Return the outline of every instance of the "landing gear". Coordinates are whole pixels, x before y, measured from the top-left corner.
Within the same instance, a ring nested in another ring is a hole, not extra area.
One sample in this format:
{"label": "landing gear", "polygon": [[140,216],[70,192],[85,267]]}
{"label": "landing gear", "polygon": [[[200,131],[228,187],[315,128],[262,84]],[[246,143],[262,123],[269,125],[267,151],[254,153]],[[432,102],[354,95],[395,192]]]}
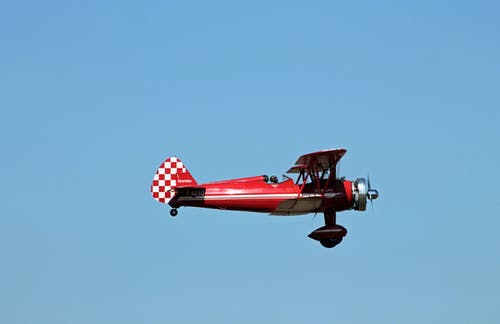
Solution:
{"label": "landing gear", "polygon": [[336,224],[336,216],[335,211],[331,210],[324,211],[325,221],[325,226],[319,228],[309,234],[308,236],[313,239],[319,241],[322,246],[326,248],[332,248],[341,243],[343,238],[347,235],[347,230],[343,226]]}
{"label": "landing gear", "polygon": [[336,238],[332,239],[329,239],[321,240],[320,243],[323,247],[328,248],[332,248],[341,243],[342,242],[342,238]]}
{"label": "landing gear", "polygon": [[174,217],[178,214],[178,210],[174,208],[170,210],[170,214],[173,218]]}

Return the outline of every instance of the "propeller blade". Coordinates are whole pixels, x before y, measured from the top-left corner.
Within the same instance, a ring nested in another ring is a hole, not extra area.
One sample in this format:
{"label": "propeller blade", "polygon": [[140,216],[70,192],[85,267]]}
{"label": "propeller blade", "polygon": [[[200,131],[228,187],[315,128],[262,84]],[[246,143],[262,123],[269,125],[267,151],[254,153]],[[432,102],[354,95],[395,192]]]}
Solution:
{"label": "propeller blade", "polygon": [[370,200],[371,209],[373,216],[374,214],[374,209],[373,200],[378,198],[378,191],[371,188],[371,183],[369,175],[367,177],[368,197],[369,201]]}

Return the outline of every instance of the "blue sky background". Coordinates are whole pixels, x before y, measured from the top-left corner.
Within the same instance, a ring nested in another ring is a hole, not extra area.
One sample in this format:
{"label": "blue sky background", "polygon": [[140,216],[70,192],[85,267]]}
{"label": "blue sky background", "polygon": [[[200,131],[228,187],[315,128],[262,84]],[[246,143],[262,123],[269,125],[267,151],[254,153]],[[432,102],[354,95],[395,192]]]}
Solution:
{"label": "blue sky background", "polygon": [[[116,2],[96,1],[17,1],[0,5],[0,138],[2,150],[0,197],[0,322],[5,323],[290,323],[323,322],[364,323],[492,323],[500,321],[500,222],[499,211],[500,117],[500,4],[496,1],[251,1]],[[262,174],[283,174],[302,153],[344,146],[348,151],[342,161],[340,173],[350,179],[370,175],[381,196],[372,212],[342,212],[337,220],[350,231],[343,243],[335,249],[325,249],[305,236],[322,224],[322,216],[274,217],[258,214],[182,208],[177,218],[168,216],[169,208],[152,200],[148,189],[157,166],[169,155],[178,155],[199,182]]]}

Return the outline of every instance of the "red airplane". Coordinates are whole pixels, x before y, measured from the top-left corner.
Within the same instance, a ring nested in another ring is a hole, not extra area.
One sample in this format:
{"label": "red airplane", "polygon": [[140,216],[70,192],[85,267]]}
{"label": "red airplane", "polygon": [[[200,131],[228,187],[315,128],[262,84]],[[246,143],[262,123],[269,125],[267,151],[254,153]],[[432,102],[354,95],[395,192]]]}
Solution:
{"label": "red airplane", "polygon": [[371,188],[369,180],[359,178],[353,181],[347,180],[343,177],[337,178],[336,171],[336,165],[345,153],[346,149],[333,149],[302,155],[286,173],[299,174],[296,181],[285,175],[283,181],[279,183],[276,176],[269,177],[265,175],[214,182],[203,184],[198,184],[180,160],[176,157],[170,157],[161,164],[154,177],[151,187],[151,191],[154,199],[162,203],[168,203],[172,208],[170,212],[171,216],[176,216],[178,212],[177,208],[184,206],[269,213],[273,215],[288,216],[322,212],[324,214],[325,226],[318,228],[307,236],[318,241],[325,247],[331,248],[339,244],[348,232],[344,227],[336,223],[336,212],[352,209],[362,211],[366,210],[367,200],[371,201],[378,198],[378,191]]}

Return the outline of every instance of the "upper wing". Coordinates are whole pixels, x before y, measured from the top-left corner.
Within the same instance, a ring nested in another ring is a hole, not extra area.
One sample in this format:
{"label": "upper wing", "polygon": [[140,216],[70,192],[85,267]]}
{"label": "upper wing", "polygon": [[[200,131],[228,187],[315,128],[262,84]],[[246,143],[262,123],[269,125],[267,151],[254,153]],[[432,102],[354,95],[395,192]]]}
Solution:
{"label": "upper wing", "polygon": [[294,165],[296,166],[292,166],[287,172],[288,173],[300,173],[304,170],[306,170],[308,166],[306,165]]}
{"label": "upper wing", "polygon": [[344,149],[332,149],[330,150],[325,150],[311,153],[300,156],[296,161],[296,165],[289,169],[287,173],[300,173],[301,170],[308,169],[312,168],[320,171],[330,170],[335,167],[338,162],[343,156],[347,151]]}

